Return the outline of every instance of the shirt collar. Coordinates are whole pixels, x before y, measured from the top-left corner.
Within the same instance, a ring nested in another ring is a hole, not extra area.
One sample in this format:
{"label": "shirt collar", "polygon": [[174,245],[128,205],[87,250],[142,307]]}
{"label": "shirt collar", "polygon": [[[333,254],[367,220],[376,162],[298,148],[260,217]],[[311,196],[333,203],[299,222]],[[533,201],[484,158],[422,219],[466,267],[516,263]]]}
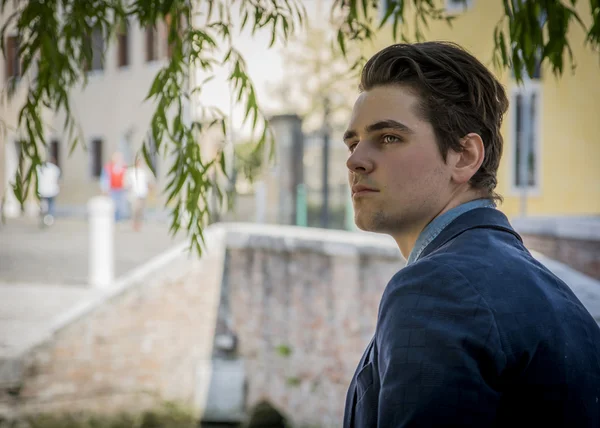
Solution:
{"label": "shirt collar", "polygon": [[496,207],[493,201],[489,199],[478,199],[460,205],[438,216],[428,224],[420,234],[408,258],[407,265],[414,263],[419,257],[428,244],[432,242],[440,233],[444,228],[459,216],[474,209],[481,208],[494,208]]}

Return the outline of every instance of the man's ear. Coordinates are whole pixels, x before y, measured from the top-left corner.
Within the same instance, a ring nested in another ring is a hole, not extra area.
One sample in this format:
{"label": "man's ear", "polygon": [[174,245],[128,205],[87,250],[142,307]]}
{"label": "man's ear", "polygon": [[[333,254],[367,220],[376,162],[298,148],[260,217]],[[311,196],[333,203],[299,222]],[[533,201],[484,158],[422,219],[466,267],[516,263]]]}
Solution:
{"label": "man's ear", "polygon": [[452,167],[452,177],[455,182],[462,184],[467,183],[479,169],[483,162],[485,155],[485,150],[483,142],[479,134],[473,133],[469,133],[459,141],[463,149],[459,153],[450,149],[447,156],[449,166]]}

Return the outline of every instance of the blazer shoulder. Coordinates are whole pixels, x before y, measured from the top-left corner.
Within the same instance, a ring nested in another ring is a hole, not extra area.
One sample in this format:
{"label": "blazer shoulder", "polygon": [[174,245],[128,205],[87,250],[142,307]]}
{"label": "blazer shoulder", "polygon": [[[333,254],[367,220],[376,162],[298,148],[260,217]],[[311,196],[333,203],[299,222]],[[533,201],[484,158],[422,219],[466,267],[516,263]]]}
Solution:
{"label": "blazer shoulder", "polygon": [[410,265],[397,273],[386,287],[379,310],[376,333],[376,340],[381,353],[422,343],[422,351],[435,360],[436,353],[462,354],[474,352],[490,362],[496,368],[493,377],[497,376],[506,361],[504,350],[493,311],[486,300],[461,272],[443,261],[429,258]]}
{"label": "blazer shoulder", "polygon": [[[393,276],[386,287],[382,296],[379,312],[379,318],[387,313],[401,311],[429,311],[436,314],[447,313],[464,314],[469,312],[475,317],[484,317],[494,324],[495,322],[492,309],[478,288],[472,285],[469,280],[462,272],[446,262],[441,258],[431,258],[423,259],[402,269]],[[469,317],[463,319],[468,322]]]}
{"label": "blazer shoulder", "polygon": [[470,284],[468,279],[462,272],[451,265],[448,261],[441,257],[427,257],[403,268],[394,275],[389,282],[384,292],[382,300],[391,295],[398,294],[412,294],[416,293],[428,296],[449,297],[453,295],[463,295],[467,294],[478,293]]}

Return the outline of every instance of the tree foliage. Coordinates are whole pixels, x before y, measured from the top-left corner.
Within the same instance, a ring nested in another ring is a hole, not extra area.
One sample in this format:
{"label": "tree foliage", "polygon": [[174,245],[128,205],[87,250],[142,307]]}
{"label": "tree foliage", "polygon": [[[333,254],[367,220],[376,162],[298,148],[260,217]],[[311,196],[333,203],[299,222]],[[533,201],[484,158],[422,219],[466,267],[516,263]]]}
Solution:
{"label": "tree foliage", "polygon": [[[221,111],[205,105],[201,117],[187,124],[182,118],[184,101],[201,91],[206,81],[189,86],[191,67],[199,67],[210,76],[217,66],[226,66],[230,71],[228,78],[238,103],[244,106],[245,117],[254,131],[258,150],[271,143],[268,122],[262,113],[242,55],[234,46],[232,34],[246,28],[253,30],[266,29],[272,33],[270,44],[288,40],[291,35],[303,28],[306,14],[301,0],[0,0],[0,13],[4,13],[7,3],[13,3],[15,11],[2,28],[1,35],[3,53],[6,29],[14,25],[20,37],[20,57],[23,75],[29,76],[27,98],[19,113],[18,128],[26,136],[22,152],[27,161],[21,163],[13,187],[18,200],[23,202],[33,181],[45,142],[42,108],[65,112],[65,129],[72,151],[78,144],[80,137],[69,100],[69,91],[87,82],[86,65],[92,62],[92,31],[101,30],[106,46],[113,42],[115,32],[124,20],[136,21],[142,26],[154,26],[160,21],[169,21],[168,40],[172,54],[169,63],[157,73],[147,97],[155,107],[149,133],[161,153],[170,155],[172,160],[165,189],[172,212],[171,225],[174,233],[182,227],[189,233],[191,247],[201,251],[202,232],[209,215],[207,200],[209,190],[214,188],[222,199],[220,188],[212,182],[215,168],[226,172],[224,155],[220,151],[215,158],[205,158],[198,143],[199,134],[217,126],[227,133],[227,122]],[[565,57],[575,64],[568,32],[576,25],[584,29],[588,47],[598,55],[600,42],[600,0],[502,0],[503,12],[494,31],[494,59],[497,67],[513,67],[517,80],[534,73],[537,62],[548,63],[555,74],[560,77],[565,68]],[[371,40],[378,31],[391,31],[395,40],[414,41],[424,39],[423,31],[431,21],[452,21],[453,17],[446,14],[441,0],[334,0],[331,11],[331,24],[336,30],[336,47],[345,55],[351,45]],[[584,20],[576,11],[577,3],[589,2],[592,20]],[[150,140],[142,146],[142,153],[150,166]],[[411,17],[415,20],[410,33],[403,23]],[[13,92],[17,84],[16,79],[8,84],[9,92]]]}

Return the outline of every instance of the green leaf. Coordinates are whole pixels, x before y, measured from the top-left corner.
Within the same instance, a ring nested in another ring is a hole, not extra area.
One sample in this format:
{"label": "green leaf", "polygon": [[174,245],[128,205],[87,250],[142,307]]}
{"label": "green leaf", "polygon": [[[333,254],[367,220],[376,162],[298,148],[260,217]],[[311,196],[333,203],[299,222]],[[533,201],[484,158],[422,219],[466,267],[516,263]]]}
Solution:
{"label": "green leaf", "polygon": [[350,16],[355,19],[358,19],[357,1],[358,0],[348,0],[350,8]]}
{"label": "green leaf", "polygon": [[345,43],[345,38],[343,33],[342,30],[338,30],[337,34],[337,38],[338,44],[343,55],[346,56],[347,54]]}
{"label": "green leaf", "polygon": [[225,153],[222,151],[220,154],[219,164],[220,166],[221,171],[227,179],[228,177],[229,179],[228,172],[226,166],[226,160]]}
{"label": "green leaf", "polygon": [[164,80],[165,76],[164,70],[160,70],[157,74],[154,79],[151,87],[145,99],[146,100],[147,100],[158,94],[163,88],[165,84]]}
{"label": "green leaf", "polygon": [[503,65],[508,65],[508,59],[507,48],[504,33],[500,31],[499,35],[500,49]]}

